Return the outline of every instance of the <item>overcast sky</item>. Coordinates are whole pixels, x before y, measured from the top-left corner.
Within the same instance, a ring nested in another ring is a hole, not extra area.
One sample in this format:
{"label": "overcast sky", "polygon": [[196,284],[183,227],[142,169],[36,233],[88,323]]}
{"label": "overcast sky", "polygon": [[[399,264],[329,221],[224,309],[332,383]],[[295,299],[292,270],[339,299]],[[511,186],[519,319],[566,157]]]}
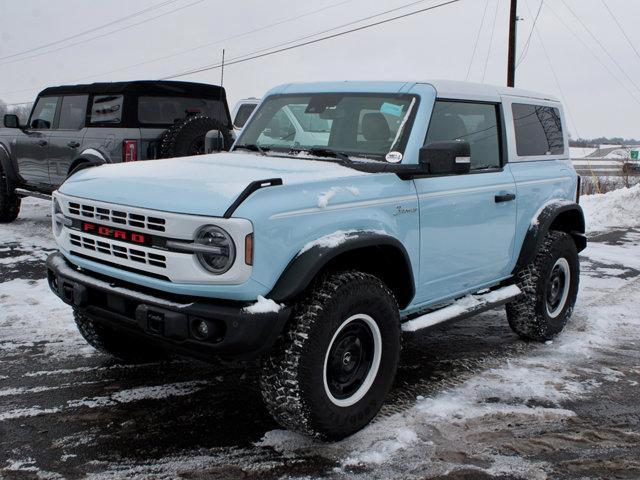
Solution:
{"label": "overcast sky", "polygon": [[[411,3],[411,0],[243,0],[229,1],[207,0],[112,0],[101,2],[81,0],[23,1],[15,2],[3,1],[0,34],[0,58],[0,81],[0,99],[8,103],[31,101],[40,89],[51,85],[137,79],[156,79],[220,61],[222,47],[228,60]],[[298,81],[361,79],[424,80],[434,78],[465,80],[485,9],[486,13],[468,80],[505,85],[509,0],[461,0],[454,4],[288,52],[226,67],[224,81],[230,105],[242,97],[259,96],[277,84]],[[515,86],[552,93],[562,98],[570,113],[569,124],[573,137],[611,136],[640,137],[640,60],[604,6],[602,0],[546,0],[536,26],[557,76],[556,82],[538,35],[533,34],[527,55],[518,70]],[[640,0],[605,0],[635,47],[640,52]],[[519,0],[519,54],[523,50],[541,0]],[[160,3],[164,6],[50,47],[12,56],[95,28]],[[441,3],[446,0],[426,0],[403,9],[353,26],[357,26]],[[215,69],[180,79],[219,84],[220,71]],[[597,39],[592,38],[567,5]]]}

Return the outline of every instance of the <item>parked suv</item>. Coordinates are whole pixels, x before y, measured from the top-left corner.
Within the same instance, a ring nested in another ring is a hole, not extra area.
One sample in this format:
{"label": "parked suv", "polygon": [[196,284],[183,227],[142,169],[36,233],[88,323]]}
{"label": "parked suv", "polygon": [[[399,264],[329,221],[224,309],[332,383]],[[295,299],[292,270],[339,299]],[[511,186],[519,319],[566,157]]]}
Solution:
{"label": "parked suv", "polygon": [[136,81],[117,83],[99,83],[48,88],[39,93],[26,126],[21,126],[16,115],[4,115],[4,129],[0,129],[0,222],[11,222],[18,216],[21,196],[48,194],[60,186],[71,173],[81,168],[107,163],[130,162],[149,159],[177,157],[204,153],[204,137],[207,131],[214,129],[221,131],[228,149],[232,142],[232,126],[224,89],[217,86],[185,82],[163,81]]}
{"label": "parked suv", "polygon": [[[229,153],[153,162],[106,165],[76,173],[53,196],[53,230],[60,251],[47,259],[50,288],[73,308],[77,327],[90,344],[123,360],[173,351],[207,360],[217,357],[232,359],[261,358],[260,383],[264,400],[273,417],[285,427],[322,438],[342,438],[362,428],[377,414],[393,382],[399,360],[401,334],[431,327],[505,304],[509,326],[524,339],[546,342],[561,331],[571,315],[578,289],[579,269],[578,252],[586,247],[583,212],[578,204],[579,180],[569,159],[568,136],[560,102],[550,96],[506,88],[434,80],[425,83],[369,82],[294,84],[275,88],[265,97]],[[326,126],[327,134],[296,139],[295,129],[274,134],[273,124],[287,111],[296,112],[301,124]]]}

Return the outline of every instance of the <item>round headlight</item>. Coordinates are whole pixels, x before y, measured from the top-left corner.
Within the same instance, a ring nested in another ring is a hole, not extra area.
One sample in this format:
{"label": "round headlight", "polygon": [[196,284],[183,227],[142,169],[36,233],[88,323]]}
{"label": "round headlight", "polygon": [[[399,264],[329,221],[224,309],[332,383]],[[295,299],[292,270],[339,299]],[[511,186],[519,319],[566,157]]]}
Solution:
{"label": "round headlight", "polygon": [[197,257],[202,266],[210,272],[219,275],[224,273],[230,269],[235,260],[236,251],[234,243],[229,234],[224,230],[215,226],[204,226],[198,233],[194,243],[198,246],[204,247],[197,252]]}

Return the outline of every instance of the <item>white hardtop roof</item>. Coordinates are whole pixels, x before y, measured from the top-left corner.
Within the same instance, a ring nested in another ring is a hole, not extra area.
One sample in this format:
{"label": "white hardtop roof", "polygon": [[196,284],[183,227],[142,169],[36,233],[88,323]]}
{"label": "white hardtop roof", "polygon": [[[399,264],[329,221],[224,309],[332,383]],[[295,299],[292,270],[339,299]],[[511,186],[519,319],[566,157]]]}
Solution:
{"label": "white hardtop roof", "polygon": [[400,81],[344,81],[300,83],[295,83],[280,85],[271,90],[267,94],[292,93],[303,93],[318,91],[324,92],[351,91],[383,91],[387,92],[394,91],[402,91],[407,92],[413,85],[430,85],[435,89],[438,98],[461,99],[495,102],[500,102],[503,97],[509,97],[561,103],[557,98],[547,94],[529,91],[528,90],[469,82],[446,80]]}
{"label": "white hardtop roof", "polygon": [[501,96],[508,96],[528,98],[556,102],[560,101],[552,95],[516,88],[469,82],[446,80],[427,80],[417,83],[423,83],[432,85],[437,90],[437,96],[441,98],[461,98],[470,99],[475,97],[479,99],[497,99]]}

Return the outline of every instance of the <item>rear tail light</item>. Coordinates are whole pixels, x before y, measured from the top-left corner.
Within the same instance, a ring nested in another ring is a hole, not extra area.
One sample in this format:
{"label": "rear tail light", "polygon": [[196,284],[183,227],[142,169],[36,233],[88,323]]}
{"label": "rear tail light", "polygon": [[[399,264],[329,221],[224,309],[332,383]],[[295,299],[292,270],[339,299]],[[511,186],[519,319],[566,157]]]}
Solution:
{"label": "rear tail light", "polygon": [[123,162],[133,162],[138,160],[138,145],[136,140],[123,140]]}
{"label": "rear tail light", "polygon": [[576,203],[579,203],[581,191],[581,178],[578,174],[577,179],[576,200]]}

